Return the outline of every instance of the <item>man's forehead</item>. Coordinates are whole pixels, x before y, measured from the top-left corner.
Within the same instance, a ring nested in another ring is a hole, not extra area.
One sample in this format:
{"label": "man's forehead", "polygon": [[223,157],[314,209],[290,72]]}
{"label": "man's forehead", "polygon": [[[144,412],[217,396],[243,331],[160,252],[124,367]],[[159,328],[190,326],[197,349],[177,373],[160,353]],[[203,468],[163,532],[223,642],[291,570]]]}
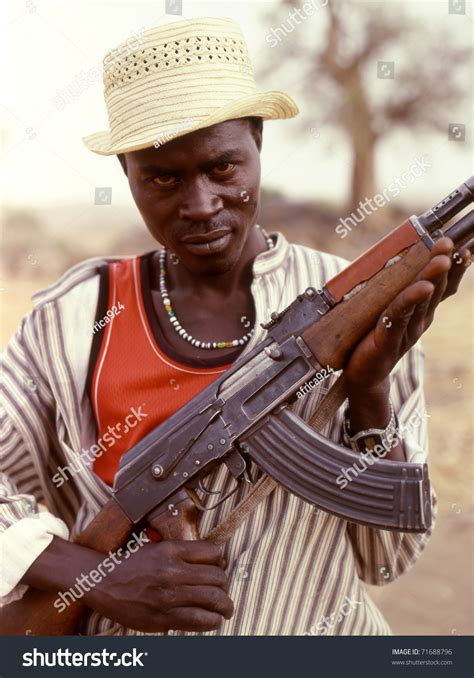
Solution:
{"label": "man's forehead", "polygon": [[132,160],[133,164],[140,167],[147,164],[173,158],[177,158],[183,155],[189,156],[193,155],[197,158],[206,156],[210,153],[220,155],[226,152],[239,149],[245,141],[246,137],[242,135],[244,131],[250,131],[250,124],[248,119],[235,119],[214,125],[182,136],[156,147],[152,147],[132,152],[127,154],[127,160]]}

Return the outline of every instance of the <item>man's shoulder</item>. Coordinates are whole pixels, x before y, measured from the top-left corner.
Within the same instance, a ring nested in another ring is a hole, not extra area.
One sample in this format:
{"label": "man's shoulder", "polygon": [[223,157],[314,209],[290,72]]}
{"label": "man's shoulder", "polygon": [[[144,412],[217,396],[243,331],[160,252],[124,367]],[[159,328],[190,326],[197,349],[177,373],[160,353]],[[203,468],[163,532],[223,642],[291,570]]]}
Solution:
{"label": "man's shoulder", "polygon": [[327,280],[336,275],[342,270],[348,266],[349,261],[337,255],[304,245],[294,243],[290,243],[289,245],[292,256],[288,264],[296,267],[300,270],[304,267],[313,273],[315,271],[319,272],[320,276]]}
{"label": "man's shoulder", "polygon": [[46,304],[53,302],[58,302],[71,294],[76,295],[97,284],[100,271],[103,266],[109,263],[116,262],[131,258],[132,257],[114,256],[105,256],[101,257],[96,257],[85,260],[75,265],[69,269],[56,281],[49,286],[35,293],[32,297],[33,307],[37,310]]}

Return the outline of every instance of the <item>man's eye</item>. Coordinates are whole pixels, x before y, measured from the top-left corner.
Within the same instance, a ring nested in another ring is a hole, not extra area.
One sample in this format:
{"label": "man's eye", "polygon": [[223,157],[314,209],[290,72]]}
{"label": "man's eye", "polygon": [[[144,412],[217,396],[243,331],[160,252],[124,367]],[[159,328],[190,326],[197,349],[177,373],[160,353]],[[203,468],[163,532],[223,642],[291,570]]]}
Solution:
{"label": "man's eye", "polygon": [[172,175],[167,174],[163,175],[157,176],[153,178],[153,183],[160,186],[170,186],[174,184],[176,180],[176,177]]}
{"label": "man's eye", "polygon": [[229,162],[223,162],[215,166],[212,170],[212,174],[216,176],[220,176],[228,174],[234,169],[235,165]]}

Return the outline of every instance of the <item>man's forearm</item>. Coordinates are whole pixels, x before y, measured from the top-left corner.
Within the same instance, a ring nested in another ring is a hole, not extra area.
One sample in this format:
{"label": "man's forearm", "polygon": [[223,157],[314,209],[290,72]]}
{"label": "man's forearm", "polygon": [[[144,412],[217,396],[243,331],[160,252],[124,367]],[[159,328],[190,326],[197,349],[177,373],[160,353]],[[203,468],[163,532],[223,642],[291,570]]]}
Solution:
{"label": "man's forearm", "polygon": [[[103,561],[103,555],[95,551],[54,536],[51,543],[32,564],[23,577],[20,582],[45,591],[66,591],[77,583],[76,578],[96,568]],[[88,597],[86,592],[84,599],[85,603]]]}
{"label": "man's forearm", "polygon": [[[369,389],[362,390],[355,385],[347,383],[347,391],[349,402],[349,414],[352,436],[363,430],[374,428],[379,429],[385,429],[390,419],[390,406],[389,402],[390,384],[389,379],[386,379],[380,386]],[[393,447],[387,453],[385,458],[394,461],[406,461],[406,458],[403,441],[395,438]]]}

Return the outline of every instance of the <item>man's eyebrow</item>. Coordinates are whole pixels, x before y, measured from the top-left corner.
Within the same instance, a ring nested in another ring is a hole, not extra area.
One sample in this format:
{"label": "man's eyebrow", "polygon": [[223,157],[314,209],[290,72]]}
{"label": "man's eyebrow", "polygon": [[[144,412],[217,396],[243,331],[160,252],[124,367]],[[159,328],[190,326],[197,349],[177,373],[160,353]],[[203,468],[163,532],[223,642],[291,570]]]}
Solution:
{"label": "man's eyebrow", "polygon": [[[218,164],[232,161],[238,159],[242,154],[242,150],[239,148],[231,148],[217,153],[216,156],[202,164],[202,168],[208,169]],[[139,171],[144,174],[152,173],[161,174],[167,174],[174,175],[179,174],[179,170],[173,169],[153,163],[139,167]]]}
{"label": "man's eyebrow", "polygon": [[223,151],[217,153],[213,158],[206,162],[201,165],[203,169],[207,170],[217,165],[230,162],[235,161],[241,158],[242,154],[242,150],[239,148],[230,148]]}
{"label": "man's eyebrow", "polygon": [[236,158],[242,156],[242,150],[239,148],[230,148],[219,153],[211,162],[216,163],[225,162]]}
{"label": "man's eyebrow", "polygon": [[156,164],[151,164],[149,165],[139,166],[140,173],[145,174],[151,173],[162,174],[175,174],[176,172],[167,168],[160,166]]}

